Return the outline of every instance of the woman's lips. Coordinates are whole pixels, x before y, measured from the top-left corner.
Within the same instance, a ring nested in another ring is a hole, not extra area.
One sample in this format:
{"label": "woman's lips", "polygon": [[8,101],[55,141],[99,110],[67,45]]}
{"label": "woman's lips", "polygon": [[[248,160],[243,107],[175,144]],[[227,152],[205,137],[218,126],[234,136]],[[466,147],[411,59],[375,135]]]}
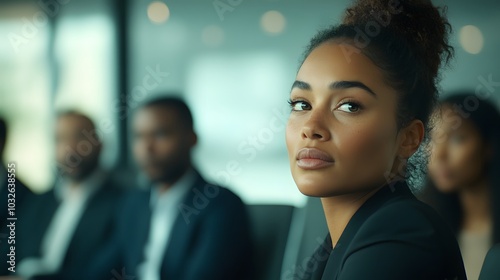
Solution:
{"label": "woman's lips", "polygon": [[334,159],[328,154],[320,150],[313,148],[304,148],[298,151],[297,158],[297,164],[301,169],[311,170],[324,168],[330,166],[334,164]]}

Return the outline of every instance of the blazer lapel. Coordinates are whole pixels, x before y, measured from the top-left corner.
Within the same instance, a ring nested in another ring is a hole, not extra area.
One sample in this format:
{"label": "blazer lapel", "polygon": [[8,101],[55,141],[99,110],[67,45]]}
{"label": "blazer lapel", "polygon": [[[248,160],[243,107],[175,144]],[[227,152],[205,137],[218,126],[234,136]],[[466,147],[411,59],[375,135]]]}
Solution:
{"label": "blazer lapel", "polygon": [[[334,249],[332,251],[328,260],[324,271],[322,280],[327,280],[336,279],[343,263],[344,263],[347,251],[356,233],[366,220],[379,208],[386,202],[392,198],[408,195],[412,195],[405,181],[397,181],[390,185],[387,185],[382,188],[364,203],[353,216],[347,225]],[[327,238],[331,238],[329,234]],[[331,276],[335,276],[332,279]]]}
{"label": "blazer lapel", "polygon": [[178,214],[172,229],[163,261],[162,266],[162,278],[163,280],[165,275],[172,276],[178,275],[180,269],[182,269],[182,265],[185,261],[188,253],[192,244],[192,240],[198,226],[199,220],[201,215],[200,212],[193,204],[195,193],[193,189],[199,189],[205,185],[205,182],[199,174],[197,173],[195,182],[189,191],[178,210]]}
{"label": "blazer lapel", "polygon": [[131,243],[127,247],[130,253],[129,256],[134,256],[134,259],[131,263],[135,264],[135,266],[139,265],[145,258],[144,249],[149,235],[151,215],[150,198],[150,191],[144,191],[137,194],[134,200],[134,206],[130,210],[131,212],[124,218],[131,221],[127,223],[130,227],[124,232],[131,232],[130,236],[135,236],[131,239],[126,236],[122,236],[123,240],[127,240],[126,244]]}

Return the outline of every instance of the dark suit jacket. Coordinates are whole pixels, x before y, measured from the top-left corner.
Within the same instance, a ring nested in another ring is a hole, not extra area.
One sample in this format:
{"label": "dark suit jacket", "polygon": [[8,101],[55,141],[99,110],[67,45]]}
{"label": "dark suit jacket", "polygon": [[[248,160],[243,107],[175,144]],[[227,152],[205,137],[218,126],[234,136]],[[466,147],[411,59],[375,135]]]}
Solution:
{"label": "dark suit jacket", "polygon": [[[9,271],[7,270],[8,266],[6,263],[8,259],[7,256],[10,246],[15,244],[8,244],[8,238],[10,234],[10,230],[6,226],[11,222],[6,219],[10,217],[8,211],[8,199],[15,199],[15,218],[19,218],[20,212],[19,210],[24,208],[27,202],[33,194],[30,189],[25,186],[19,179],[15,172],[15,192],[11,196],[8,187],[8,176],[7,169],[0,165],[0,169],[4,169],[6,174],[4,177],[0,178],[0,249],[0,269],[0,276],[8,275]],[[14,221],[16,225],[16,232],[18,221]]]}
{"label": "dark suit jacket", "polygon": [[329,235],[323,244],[318,248],[310,262],[304,269],[305,275],[300,279],[331,280],[363,280],[368,279],[393,280],[412,280],[423,279],[428,280],[459,279],[466,279],[465,272],[459,248],[453,233],[435,211],[415,198],[405,182],[400,181],[384,187],[365,202],[352,217],[333,250]]}
{"label": "dark suit jacket", "polygon": [[489,251],[485,259],[479,278],[479,280],[496,280],[500,279],[500,243],[492,247]]}
{"label": "dark suit jacket", "polygon": [[[245,206],[237,196],[225,188],[207,184],[198,173],[196,181],[184,199],[182,206],[174,223],[161,268],[161,280],[228,280],[251,279],[253,269],[252,258],[252,249],[248,219]],[[109,246],[96,262],[90,272],[87,279],[96,279],[108,280],[113,277],[134,277],[140,280],[137,274],[137,268],[144,260],[144,250],[149,234],[151,214],[150,203],[150,190],[145,191],[133,191],[126,200],[123,212],[120,218],[120,225],[114,239],[115,243]]]}
{"label": "dark suit jacket", "polygon": [[[86,207],[78,224],[68,247],[60,272],[55,275],[39,275],[34,279],[49,279],[53,280],[62,279],[80,279],[86,270],[89,262],[95,257],[95,252],[108,242],[114,229],[116,212],[122,199],[122,191],[112,180],[108,178],[102,184],[92,195],[88,201]],[[17,232],[18,238],[17,253],[17,265],[26,257],[35,257],[40,256],[40,250],[44,236],[57,209],[60,203],[55,194],[54,189],[36,197],[32,200],[28,208],[23,211],[22,219],[20,222],[20,227]]]}

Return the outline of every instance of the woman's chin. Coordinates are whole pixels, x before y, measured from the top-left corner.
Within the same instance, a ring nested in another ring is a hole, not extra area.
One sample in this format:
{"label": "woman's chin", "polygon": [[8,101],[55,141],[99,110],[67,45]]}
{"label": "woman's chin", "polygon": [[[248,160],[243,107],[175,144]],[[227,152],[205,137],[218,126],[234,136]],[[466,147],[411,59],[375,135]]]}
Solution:
{"label": "woman's chin", "polygon": [[309,180],[305,180],[305,183],[300,180],[296,180],[296,184],[298,188],[301,193],[307,196],[314,197],[328,197],[338,195],[338,191],[330,184],[326,184]]}
{"label": "woman's chin", "polygon": [[323,197],[323,193],[322,191],[317,189],[318,188],[302,187],[298,186],[299,191],[306,196],[313,197]]}
{"label": "woman's chin", "polygon": [[446,194],[453,194],[458,192],[459,190],[459,186],[458,188],[455,184],[451,184],[441,183],[443,184],[436,185],[436,187],[441,193]]}
{"label": "woman's chin", "polygon": [[[328,179],[323,177],[319,178],[316,176],[297,176],[293,178],[296,184],[296,185],[301,193],[307,196],[314,197],[329,197],[346,195],[361,191],[367,191],[362,189],[356,189],[355,185],[349,184],[343,184],[337,180],[336,181],[331,178]],[[333,181],[336,184],[332,184]]]}

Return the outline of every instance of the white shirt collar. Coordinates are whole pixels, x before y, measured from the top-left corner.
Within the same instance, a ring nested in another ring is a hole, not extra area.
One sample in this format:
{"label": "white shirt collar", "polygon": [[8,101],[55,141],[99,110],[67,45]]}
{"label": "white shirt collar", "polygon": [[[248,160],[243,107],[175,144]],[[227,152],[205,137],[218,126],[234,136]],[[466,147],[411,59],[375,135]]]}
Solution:
{"label": "white shirt collar", "polygon": [[[98,168],[86,178],[79,184],[79,189],[84,196],[88,197],[94,193],[98,188],[100,188],[105,178],[106,173]],[[55,189],[55,195],[58,200],[62,200],[69,195],[69,188],[68,190],[69,181],[64,178],[56,184]]]}
{"label": "white shirt collar", "polygon": [[151,210],[158,206],[158,204],[175,204],[180,203],[191,187],[195,183],[196,177],[196,172],[191,168],[184,173],[180,179],[176,182],[166,191],[160,194],[157,186],[153,185],[151,191],[150,202]]}

